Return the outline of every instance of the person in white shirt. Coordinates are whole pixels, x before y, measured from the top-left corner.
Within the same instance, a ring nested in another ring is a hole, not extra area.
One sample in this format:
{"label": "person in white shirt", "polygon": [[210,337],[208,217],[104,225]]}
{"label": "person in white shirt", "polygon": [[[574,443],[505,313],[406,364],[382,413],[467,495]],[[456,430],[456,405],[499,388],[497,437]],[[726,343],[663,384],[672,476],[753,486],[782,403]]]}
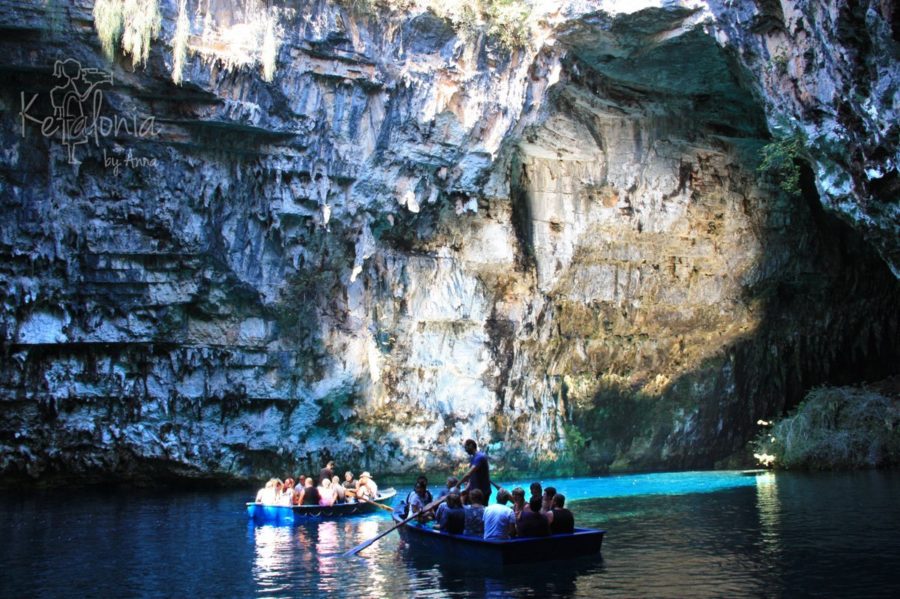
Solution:
{"label": "person in white shirt", "polygon": [[508,539],[514,535],[516,523],[515,513],[511,507],[507,505],[511,497],[510,493],[505,489],[501,489],[498,493],[497,498],[497,503],[484,508],[484,539]]}
{"label": "person in white shirt", "polygon": [[332,482],[331,489],[335,492],[336,498],[336,503],[345,503],[346,499],[346,490],[341,483],[339,476],[336,475],[332,477]]}
{"label": "person in white shirt", "polygon": [[276,503],[281,506],[287,506],[289,507],[293,505],[294,495],[294,487],[293,489],[294,482],[292,478],[287,478],[284,483],[281,492],[277,495]]}
{"label": "person in white shirt", "polygon": [[279,479],[271,478],[266,484],[264,488],[259,490],[256,497],[255,502],[270,505],[276,505],[280,494],[281,494],[282,483]]}
{"label": "person in white shirt", "polygon": [[332,488],[332,481],[328,478],[324,478],[318,488],[319,496],[319,506],[332,507],[336,500],[336,493]]}
{"label": "person in white shirt", "polygon": [[356,496],[358,500],[363,499],[376,500],[378,496],[378,488],[368,472],[363,472],[360,476],[356,491]]}
{"label": "person in white shirt", "polygon": [[409,501],[409,515],[417,514],[419,522],[423,522],[434,516],[431,512],[425,514],[424,510],[428,505],[426,497],[426,485],[420,481],[415,484],[414,492],[411,495]]}

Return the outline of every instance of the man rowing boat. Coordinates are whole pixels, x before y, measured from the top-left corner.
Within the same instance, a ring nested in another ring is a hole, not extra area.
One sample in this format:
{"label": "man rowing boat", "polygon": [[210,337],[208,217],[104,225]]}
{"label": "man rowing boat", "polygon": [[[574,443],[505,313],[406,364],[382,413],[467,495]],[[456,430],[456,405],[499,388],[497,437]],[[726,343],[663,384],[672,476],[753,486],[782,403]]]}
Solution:
{"label": "man rowing boat", "polygon": [[469,470],[459,481],[460,486],[469,481],[466,492],[476,488],[482,490],[484,506],[488,503],[492,489],[490,478],[488,458],[483,452],[478,451],[477,443],[472,439],[467,439],[464,443],[464,448],[467,454],[471,456]]}

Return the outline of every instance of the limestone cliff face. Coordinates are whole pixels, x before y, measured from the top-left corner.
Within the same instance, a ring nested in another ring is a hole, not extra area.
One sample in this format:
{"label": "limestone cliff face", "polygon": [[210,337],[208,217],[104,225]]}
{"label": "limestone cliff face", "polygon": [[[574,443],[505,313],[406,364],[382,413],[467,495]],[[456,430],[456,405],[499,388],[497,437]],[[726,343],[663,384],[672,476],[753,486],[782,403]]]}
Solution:
{"label": "limestone cliff face", "polygon": [[[3,361],[0,371],[0,471],[7,475],[63,472],[161,477],[250,476],[314,468],[328,454],[346,464],[393,472],[453,466],[468,436],[487,443],[496,462],[510,468],[563,470],[710,466],[741,451],[757,423],[795,404],[812,385],[884,377],[898,365],[896,162],[896,48],[890,2],[832,3],[653,2],[616,13],[616,2],[573,2],[560,8],[534,3],[528,44],[514,50],[476,28],[469,31],[416,5],[405,11],[364,12],[325,1],[282,4],[274,78],[250,59],[241,67],[227,33],[247,32],[248,11],[202,4],[222,35],[211,40],[193,2],[181,85],[172,84],[180,2],[161,2],[161,32],[143,69],[126,57],[105,63],[93,25],[92,1],[0,3],[2,102],[0,187],[6,217],[0,225]],[[789,196],[756,171],[762,146],[792,127],[806,138],[800,196]],[[67,82],[80,90],[106,73],[99,106],[91,95],[66,106],[51,90]],[[76,110],[108,119],[82,137],[60,125]]]}

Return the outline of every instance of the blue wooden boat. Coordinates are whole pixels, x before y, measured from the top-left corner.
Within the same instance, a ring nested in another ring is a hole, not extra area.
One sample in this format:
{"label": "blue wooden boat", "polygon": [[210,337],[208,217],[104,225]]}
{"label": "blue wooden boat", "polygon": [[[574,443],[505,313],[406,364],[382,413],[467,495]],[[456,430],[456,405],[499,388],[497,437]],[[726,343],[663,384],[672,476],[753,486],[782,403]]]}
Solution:
{"label": "blue wooden boat", "polygon": [[[271,505],[250,502],[246,504],[248,516],[257,523],[274,524],[287,524],[312,518],[335,518],[372,513],[381,509],[372,503],[358,502],[339,503],[329,507],[312,505],[290,506],[283,506]],[[381,503],[389,502],[397,493],[393,488],[381,491],[375,501]]]}
{"label": "blue wooden boat", "polygon": [[[463,559],[472,564],[504,565],[562,559],[570,559],[599,554],[606,530],[576,528],[574,533],[553,535],[548,537],[517,538],[506,540],[487,540],[477,537],[445,533],[410,521],[398,529],[413,553],[426,553],[442,559]],[[396,524],[402,522],[403,518],[394,513],[393,518]]]}

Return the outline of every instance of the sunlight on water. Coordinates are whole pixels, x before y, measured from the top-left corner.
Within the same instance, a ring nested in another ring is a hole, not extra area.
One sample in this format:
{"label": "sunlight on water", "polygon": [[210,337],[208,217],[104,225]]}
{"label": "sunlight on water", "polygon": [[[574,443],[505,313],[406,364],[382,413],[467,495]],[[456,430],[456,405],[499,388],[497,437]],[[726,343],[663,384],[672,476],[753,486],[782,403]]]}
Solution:
{"label": "sunlight on water", "polygon": [[[568,501],[595,498],[608,498],[650,495],[681,495],[693,493],[710,493],[731,488],[756,486],[759,475],[775,477],[772,473],[752,471],[716,471],[714,472],[687,472],[605,476],[596,478],[565,478],[545,479],[540,481],[545,489],[552,486],[565,495]],[[528,493],[530,482],[537,479],[498,483],[509,490],[519,485]]]}
{"label": "sunlight on water", "polygon": [[781,549],[780,529],[781,507],[778,495],[777,476],[773,473],[764,473],[757,476],[757,500],[756,505],[759,516],[761,537],[763,544],[763,550],[768,559],[773,560],[778,559]]}
{"label": "sunlight on water", "polygon": [[256,552],[253,571],[254,577],[260,588],[273,592],[283,591],[283,583],[282,572],[289,567],[293,558],[291,549],[291,545],[294,535],[290,528],[284,527],[265,526],[252,528],[251,532],[254,536]]}

